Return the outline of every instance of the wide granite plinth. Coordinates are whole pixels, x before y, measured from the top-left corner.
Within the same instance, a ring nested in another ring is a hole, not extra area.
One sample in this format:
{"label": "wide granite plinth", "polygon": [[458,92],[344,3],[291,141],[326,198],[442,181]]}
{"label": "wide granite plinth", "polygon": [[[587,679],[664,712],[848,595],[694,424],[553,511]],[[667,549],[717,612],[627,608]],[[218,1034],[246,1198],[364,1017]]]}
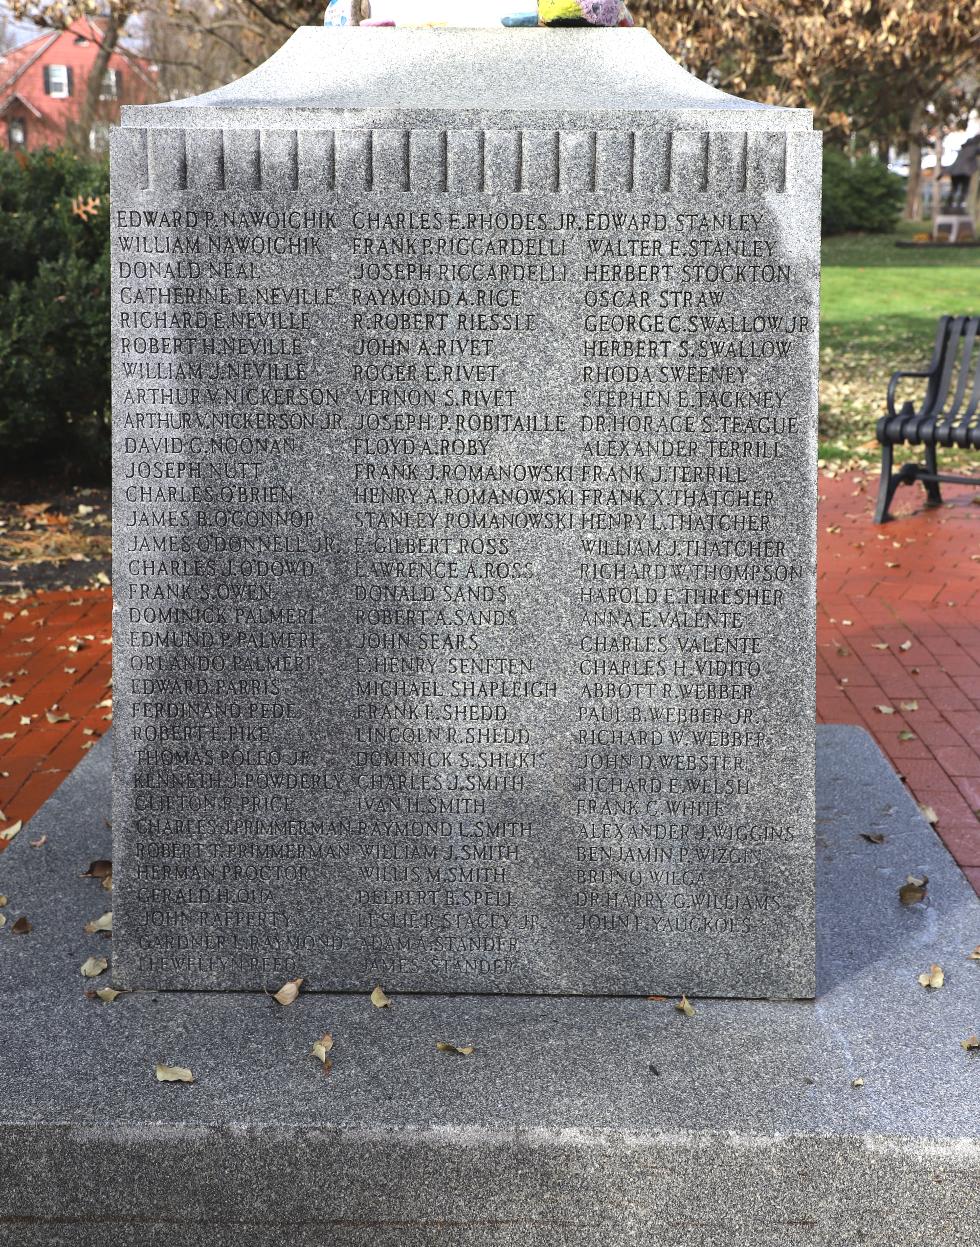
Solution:
{"label": "wide granite plinth", "polygon": [[[974,1246],[980,1212],[980,1058],[959,1045],[980,1026],[980,966],[966,956],[980,941],[980,902],[869,737],[855,728],[818,730],[818,884],[820,994],[816,1002],[697,1001],[694,1017],[682,1016],[669,1001],[635,999],[401,996],[380,1012],[362,995],[305,995],[285,1010],[261,994],[140,992],[106,1005],[85,999],[80,963],[112,945],[81,927],[107,907],[99,882],[79,877],[90,860],[108,853],[109,753],[95,750],[0,859],[0,889],[11,901],[4,913],[31,917],[30,935],[0,934],[0,1241],[36,1245],[256,1244],[547,1245],[695,1244],[700,1247]],[[905,909],[896,895],[908,873],[929,875],[927,901]],[[195,1085],[160,1085],[153,1076],[158,1061],[191,1067]],[[334,1069],[327,1077],[308,1049],[327,1029],[335,1036]],[[917,976],[935,962],[945,967],[946,985],[934,993],[919,987]],[[440,1040],[477,1047],[471,1058],[436,1052]],[[864,832],[883,832],[885,843],[869,844]]]}

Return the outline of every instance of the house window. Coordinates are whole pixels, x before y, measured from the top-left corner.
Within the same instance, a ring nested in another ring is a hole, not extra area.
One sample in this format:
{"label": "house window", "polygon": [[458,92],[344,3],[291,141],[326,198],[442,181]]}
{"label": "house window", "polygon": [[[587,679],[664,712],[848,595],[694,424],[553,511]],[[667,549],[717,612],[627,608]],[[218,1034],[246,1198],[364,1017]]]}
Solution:
{"label": "house window", "polygon": [[92,151],[98,154],[102,154],[108,151],[110,128],[109,124],[104,122],[97,122],[90,130],[89,137],[90,147]]}
{"label": "house window", "polygon": [[111,69],[105,71],[99,97],[102,100],[114,100],[118,98],[118,71]]}
{"label": "house window", "polygon": [[54,98],[68,98],[71,94],[71,72],[66,65],[52,65],[45,66],[44,71],[45,88],[46,94]]}
{"label": "house window", "polygon": [[26,121],[21,118],[10,118],[7,123],[8,143],[10,149],[26,147],[27,137]]}

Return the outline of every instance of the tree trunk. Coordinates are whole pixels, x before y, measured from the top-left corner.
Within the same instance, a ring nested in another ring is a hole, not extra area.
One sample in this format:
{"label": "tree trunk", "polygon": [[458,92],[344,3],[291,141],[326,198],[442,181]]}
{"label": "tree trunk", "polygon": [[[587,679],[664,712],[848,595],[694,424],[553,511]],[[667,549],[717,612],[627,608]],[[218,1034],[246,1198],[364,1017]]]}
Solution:
{"label": "tree trunk", "polygon": [[922,168],[923,140],[926,136],[927,114],[923,107],[915,107],[909,119],[907,129],[904,135],[909,157],[909,166],[906,190],[906,202],[904,214],[906,220],[915,221],[921,220],[923,215],[922,194]]}
{"label": "tree trunk", "polygon": [[99,107],[104,77],[109,65],[109,61],[117,46],[122,30],[121,26],[115,14],[111,10],[103,26],[98,26],[101,37],[96,57],[87,83],[83,105],[79,119],[80,141],[82,145],[91,144],[91,130],[98,117]]}
{"label": "tree trunk", "polygon": [[922,177],[922,148],[917,136],[910,135],[908,140],[909,164],[906,192],[905,219],[912,221],[921,220],[922,214],[921,189]]}
{"label": "tree trunk", "polygon": [[933,222],[942,210],[942,187],[943,169],[942,160],[944,145],[944,133],[941,125],[936,128],[934,142],[935,160],[933,176],[931,207],[931,217]]}

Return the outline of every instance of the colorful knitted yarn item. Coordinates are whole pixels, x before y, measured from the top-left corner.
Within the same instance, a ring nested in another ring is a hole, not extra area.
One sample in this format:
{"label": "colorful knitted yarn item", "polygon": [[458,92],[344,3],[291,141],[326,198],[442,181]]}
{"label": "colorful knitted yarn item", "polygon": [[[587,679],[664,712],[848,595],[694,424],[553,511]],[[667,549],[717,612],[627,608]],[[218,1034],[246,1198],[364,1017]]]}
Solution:
{"label": "colorful knitted yarn item", "polygon": [[539,23],[546,25],[558,22],[585,22],[591,25],[611,27],[621,25],[628,16],[626,5],[622,0],[539,0]]}
{"label": "colorful knitted yarn item", "polygon": [[329,0],[323,24],[333,27],[357,25],[374,26],[421,26],[432,25],[460,27],[583,24],[608,27],[633,24],[624,0],[490,0]]}
{"label": "colorful knitted yarn item", "polygon": [[324,25],[334,27],[356,25],[360,21],[361,5],[361,0],[329,0],[324,18]]}

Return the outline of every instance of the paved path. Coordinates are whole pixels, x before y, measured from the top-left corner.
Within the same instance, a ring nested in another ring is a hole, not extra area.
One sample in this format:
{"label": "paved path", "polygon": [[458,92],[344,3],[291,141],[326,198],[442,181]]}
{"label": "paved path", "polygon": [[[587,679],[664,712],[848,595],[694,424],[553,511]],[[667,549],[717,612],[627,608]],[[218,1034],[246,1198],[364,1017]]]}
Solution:
{"label": "paved path", "polygon": [[5,816],[0,831],[17,821],[26,822],[81,759],[85,752],[108,728],[111,721],[111,601],[109,589],[46,591],[26,597],[0,598],[0,808]]}
{"label": "paved path", "polygon": [[[923,490],[901,489],[896,503],[902,519],[878,529],[871,521],[874,479],[849,474],[821,480],[818,634],[818,717],[823,721],[868,726],[920,803],[936,814],[936,829],[980,893],[980,598],[980,510],[970,489],[949,489],[949,505],[937,511],[919,510]],[[5,817],[0,830],[19,820],[26,822],[111,722],[109,590],[55,591],[0,602],[0,809]]]}
{"label": "paved path", "polygon": [[980,893],[980,516],[980,491],[950,486],[945,507],[935,510],[922,509],[923,488],[901,488],[895,502],[896,521],[880,527],[871,522],[876,479],[848,474],[835,480],[821,478],[818,602],[818,717],[821,721],[860,724],[869,728],[919,802],[937,814],[937,831]]}

